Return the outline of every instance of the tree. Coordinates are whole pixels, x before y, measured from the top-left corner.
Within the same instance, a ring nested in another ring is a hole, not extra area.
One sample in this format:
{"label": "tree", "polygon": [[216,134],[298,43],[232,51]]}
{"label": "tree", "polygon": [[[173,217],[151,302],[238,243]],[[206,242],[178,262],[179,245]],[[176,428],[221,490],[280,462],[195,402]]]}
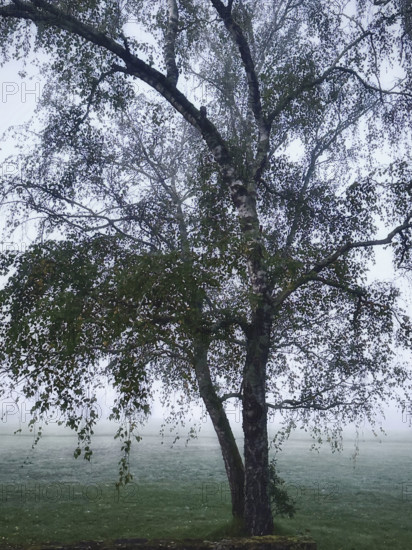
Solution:
{"label": "tree", "polygon": [[[11,222],[34,212],[39,216],[40,239],[24,255],[3,254],[3,270],[11,276],[1,296],[3,312],[1,358],[9,385],[24,379],[26,395],[39,395],[34,410],[41,414],[55,404],[68,414],[68,424],[78,431],[87,458],[95,417],[79,409],[93,406],[93,386],[106,373],[120,394],[113,415],[148,413],[153,379],[161,379],[169,388],[179,388],[188,399],[199,394],[210,415],[219,440],[232,493],[232,509],[253,536],[273,532],[270,502],[267,419],[270,408],[285,416],[285,434],[299,421],[320,438],[324,426],[334,446],[342,422],[372,418],[377,409],[400,389],[410,390],[410,372],[396,352],[411,345],[410,324],[393,285],[368,281],[368,267],[377,246],[393,248],[395,267],[404,272],[411,267],[410,246],[412,219],[409,155],[410,45],[403,30],[408,11],[402,2],[291,0],[260,2],[253,0],[186,0],[74,1],[14,0],[0,2],[3,57],[20,56],[29,43],[48,58],[37,58],[49,83],[42,104],[46,118],[34,152],[22,151],[23,175],[2,178],[4,202],[10,203]],[[222,404],[229,399],[241,400],[244,438],[243,462]],[[384,85],[384,70],[392,63],[400,76]],[[126,461],[133,424],[122,435]],[[384,147],[389,161],[382,163],[377,152]]]}

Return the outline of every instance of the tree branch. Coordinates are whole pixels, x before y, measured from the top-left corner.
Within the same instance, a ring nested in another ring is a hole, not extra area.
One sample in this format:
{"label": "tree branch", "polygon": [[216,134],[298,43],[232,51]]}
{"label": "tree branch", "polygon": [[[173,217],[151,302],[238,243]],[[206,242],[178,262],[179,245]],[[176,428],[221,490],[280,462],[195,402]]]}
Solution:
{"label": "tree branch", "polygon": [[346,285],[337,281],[319,276],[311,278],[311,281],[315,282],[319,282],[323,284],[343,291],[358,297],[363,297],[367,295],[365,290],[361,288],[357,288],[349,287]]}
{"label": "tree branch", "polygon": [[231,393],[227,393],[220,397],[220,401],[223,402],[232,398],[236,398],[242,400],[242,394],[240,393],[235,392]]}
{"label": "tree branch", "polygon": [[30,20],[36,24],[41,23],[61,29],[80,37],[112,53],[124,62],[124,67],[113,62],[112,69],[132,76],[136,76],[162,95],[190,124],[202,132],[209,146],[212,142],[214,147],[218,146],[225,148],[224,142],[217,130],[210,122],[202,120],[199,110],[186,98],[166,76],[130,52],[124,44],[120,44],[109,36],[90,25],[82,22],[58,8],[43,0],[34,0],[30,3],[19,0],[13,0],[15,5],[0,6],[0,17]]}
{"label": "tree branch", "polygon": [[231,9],[231,3],[226,7],[221,0],[210,0],[238,48],[246,74],[249,92],[249,101],[251,108],[256,120],[259,124],[263,121],[260,89],[258,79],[256,74],[255,67],[249,45],[241,28],[233,19]]}
{"label": "tree branch", "polygon": [[[120,44],[104,33],[70,15],[42,0],[35,0],[36,9],[31,3],[15,0],[15,6],[8,5],[0,8],[0,17],[9,17],[30,20],[36,23],[44,23],[69,32],[107,50],[123,61],[124,66],[113,63],[112,68],[128,75],[137,77],[159,93],[195,128],[200,131],[209,149],[220,167],[224,181],[229,187],[231,198],[237,210],[240,228],[245,237],[248,248],[248,262],[252,288],[256,295],[268,297],[266,273],[263,267],[263,244],[259,231],[255,193],[248,188],[236,172],[232,157],[226,143],[217,129],[188,99],[167,77],[129,51],[125,46]],[[211,0],[235,35],[248,74],[249,87],[253,110],[258,119],[262,121],[262,114],[259,88],[250,51],[239,26],[233,22],[230,12],[220,0]]]}
{"label": "tree branch", "polygon": [[168,18],[165,36],[165,40],[164,53],[168,80],[175,86],[177,85],[179,74],[176,62],[176,51],[175,53],[176,40],[178,32],[178,25],[179,17],[178,8],[176,0],[167,0]]}
{"label": "tree branch", "polygon": [[83,117],[78,121],[74,127],[75,132],[83,123],[87,118],[90,112],[94,97],[100,84],[108,77],[119,71],[113,68],[112,69],[101,74],[99,78],[94,80],[87,102],[86,111]]}
{"label": "tree branch", "polygon": [[381,94],[388,95],[398,95],[406,97],[412,97],[411,93],[399,91],[395,91],[392,89],[387,90],[377,86],[375,86],[367,82],[354,70],[347,67],[337,66],[333,68],[333,71],[337,71],[354,76],[363,86],[366,89],[370,91],[377,92]]}
{"label": "tree branch", "polygon": [[348,52],[366,38],[366,37],[371,36],[371,31],[366,31],[360,35],[360,36],[345,47],[337,56],[331,66],[327,69],[318,77],[313,79],[310,74],[308,78],[304,78],[301,84],[298,88],[281,100],[272,113],[269,115],[268,119],[269,123],[273,123],[274,119],[294,100],[298,98],[302,93],[313,88],[323,83],[330,77],[340,61]]}
{"label": "tree branch", "polygon": [[339,248],[333,253],[317,264],[313,267],[310,273],[314,273],[317,274],[325,268],[334,263],[336,260],[349,251],[358,248],[369,248],[377,246],[382,246],[387,244],[391,244],[394,238],[404,230],[412,227],[412,212],[410,212],[406,218],[404,223],[395,228],[385,237],[381,239],[369,240],[365,241],[349,242]]}
{"label": "tree branch", "polygon": [[[117,224],[121,222],[127,221],[131,218],[127,216],[116,219],[113,219],[101,212],[97,212],[85,205],[71,198],[65,196],[55,190],[48,189],[46,186],[38,184],[31,184],[30,188],[20,184],[16,186],[17,193],[20,186],[29,194],[29,201],[36,212],[46,214],[50,220],[61,220],[61,222],[69,225],[85,233],[99,231],[109,227],[119,234],[143,246],[148,247],[155,251],[158,249],[153,243],[144,240],[122,230]],[[44,200],[37,202],[31,192],[36,189],[72,207],[76,207],[85,212],[84,214],[76,213],[71,214],[62,212],[60,213],[47,207]],[[105,223],[98,225],[92,225],[88,226],[80,223],[82,219],[100,220]]]}
{"label": "tree branch", "polygon": [[320,272],[334,263],[342,256],[352,250],[359,248],[368,248],[390,244],[396,236],[400,234],[404,230],[412,227],[412,212],[410,212],[406,218],[404,223],[393,229],[385,238],[372,240],[352,242],[348,242],[341,246],[334,252],[313,266],[312,269],[292,283],[285,289],[279,292],[274,298],[272,303],[274,308],[280,307],[287,298],[303,285],[309,282],[317,279]]}
{"label": "tree branch", "polygon": [[285,249],[285,255],[291,247],[298,229],[299,220],[301,215],[305,194],[308,189],[311,180],[317,166],[318,161],[324,152],[328,150],[331,146],[345,130],[361,119],[367,113],[371,110],[378,100],[375,100],[364,107],[350,114],[346,120],[339,122],[334,130],[327,132],[324,136],[317,139],[315,146],[311,152],[309,165],[307,170],[303,177],[303,182],[297,200],[293,221],[286,240]]}
{"label": "tree branch", "polygon": [[270,144],[271,123],[266,120],[263,114],[261,99],[261,92],[254,62],[248,42],[241,28],[232,17],[232,1],[226,7],[221,0],[211,0],[212,5],[214,6],[225,26],[238,48],[243,64],[247,79],[248,88],[249,104],[257,123],[259,132],[257,152],[255,160],[254,177],[254,182],[258,182],[265,168]]}
{"label": "tree branch", "polygon": [[335,401],[328,405],[318,405],[313,403],[311,404],[305,404],[305,401],[285,400],[278,404],[274,404],[266,403],[267,407],[276,410],[291,410],[304,409],[325,411],[340,406],[359,406],[361,403],[353,402]]}
{"label": "tree branch", "polygon": [[[15,6],[9,5],[0,8],[0,17],[32,20],[35,24],[44,23],[74,34],[112,53],[124,62],[124,66],[113,63],[111,68],[127,75],[137,77],[159,93],[195,128],[200,131],[211,152],[222,171],[223,178],[229,186],[232,200],[238,210],[241,228],[244,233],[250,230],[250,219],[256,216],[253,198],[248,196],[246,188],[236,175],[233,165],[232,159],[226,144],[220,133],[207,117],[203,117],[200,112],[174,84],[164,75],[136,56],[130,53],[127,48],[93,27],[78,20],[70,15],[42,0],[35,0],[36,9],[31,3],[15,0]],[[219,3],[226,10],[220,0],[212,0]],[[258,225],[255,221],[256,228],[258,232]],[[245,209],[245,202],[249,203]]]}

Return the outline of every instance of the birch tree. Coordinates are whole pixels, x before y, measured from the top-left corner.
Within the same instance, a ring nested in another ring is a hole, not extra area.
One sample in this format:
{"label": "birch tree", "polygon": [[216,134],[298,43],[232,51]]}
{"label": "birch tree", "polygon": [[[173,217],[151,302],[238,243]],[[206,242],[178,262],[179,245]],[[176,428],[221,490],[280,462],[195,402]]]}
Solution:
{"label": "birch tree", "polygon": [[[323,426],[335,442],[342,422],[372,420],[387,400],[410,387],[410,372],[396,352],[410,345],[410,324],[394,285],[370,281],[369,270],[376,249],[386,247],[393,250],[395,269],[410,270],[411,188],[409,143],[410,77],[410,44],[404,31],[409,9],[401,2],[286,0],[259,2],[254,0],[76,1],[0,1],[0,14],[3,60],[18,57],[32,46],[48,84],[40,108],[45,118],[35,151],[22,151],[23,175],[2,178],[2,192],[12,223],[36,212],[40,239],[24,255],[3,254],[2,267],[11,276],[0,298],[3,310],[1,360],[9,384],[25,380],[25,395],[40,394],[34,410],[42,414],[55,404],[68,414],[68,424],[78,432],[87,457],[95,417],[85,420],[75,411],[94,402],[88,391],[98,377],[107,374],[119,392],[113,415],[149,412],[152,382],[157,379],[183,392],[187,399],[201,396],[219,439],[232,494],[232,510],[252,536],[274,531],[269,495],[268,412],[284,416],[286,431],[300,421],[319,437]],[[244,449],[240,453],[224,408],[228,399],[241,402]],[[130,433],[124,433],[124,451],[130,449]],[[384,76],[389,66],[395,77]]]}

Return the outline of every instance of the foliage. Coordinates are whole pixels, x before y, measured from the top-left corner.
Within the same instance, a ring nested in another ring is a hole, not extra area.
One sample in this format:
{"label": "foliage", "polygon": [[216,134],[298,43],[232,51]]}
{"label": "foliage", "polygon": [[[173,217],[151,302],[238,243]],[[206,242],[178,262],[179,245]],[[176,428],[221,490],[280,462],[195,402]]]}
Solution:
{"label": "foliage", "polygon": [[273,459],[269,465],[269,470],[270,480],[269,489],[271,502],[273,507],[274,516],[287,517],[292,518],[296,513],[295,500],[289,495],[285,486],[286,481],[277,474],[276,459]]}

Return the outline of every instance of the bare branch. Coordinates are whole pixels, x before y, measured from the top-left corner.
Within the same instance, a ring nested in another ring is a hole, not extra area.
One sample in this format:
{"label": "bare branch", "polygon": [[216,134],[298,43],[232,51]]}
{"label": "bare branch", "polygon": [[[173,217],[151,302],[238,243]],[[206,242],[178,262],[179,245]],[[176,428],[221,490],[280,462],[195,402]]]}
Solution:
{"label": "bare branch", "polygon": [[232,398],[242,399],[242,394],[240,393],[234,392],[232,393],[227,393],[220,397],[220,401],[223,402]]}
{"label": "bare branch", "polygon": [[[49,189],[45,186],[33,183],[29,188],[19,185],[17,187],[22,187],[29,195],[29,201],[32,207],[36,212],[46,214],[50,220],[58,220],[85,233],[95,232],[107,228],[111,228],[117,233],[143,246],[148,247],[153,250],[157,250],[157,247],[152,243],[142,239],[124,231],[120,228],[118,224],[130,220],[130,216],[124,216],[114,220],[102,212],[97,212],[86,205],[63,195],[58,191]],[[77,213],[72,214],[66,213],[60,213],[55,210],[48,208],[44,201],[38,202],[31,192],[36,189],[50,196],[51,198],[60,200],[64,204],[80,209],[85,214]],[[100,220],[102,224],[86,226],[80,221],[89,219],[96,221]]]}
{"label": "bare branch", "polygon": [[332,254],[314,266],[310,273],[319,273],[326,267],[334,263],[338,259],[349,251],[358,248],[368,248],[390,244],[396,236],[400,234],[404,230],[412,227],[412,212],[410,212],[406,218],[404,223],[395,228],[385,237],[381,239],[369,240],[365,241],[349,242],[342,246]]}

